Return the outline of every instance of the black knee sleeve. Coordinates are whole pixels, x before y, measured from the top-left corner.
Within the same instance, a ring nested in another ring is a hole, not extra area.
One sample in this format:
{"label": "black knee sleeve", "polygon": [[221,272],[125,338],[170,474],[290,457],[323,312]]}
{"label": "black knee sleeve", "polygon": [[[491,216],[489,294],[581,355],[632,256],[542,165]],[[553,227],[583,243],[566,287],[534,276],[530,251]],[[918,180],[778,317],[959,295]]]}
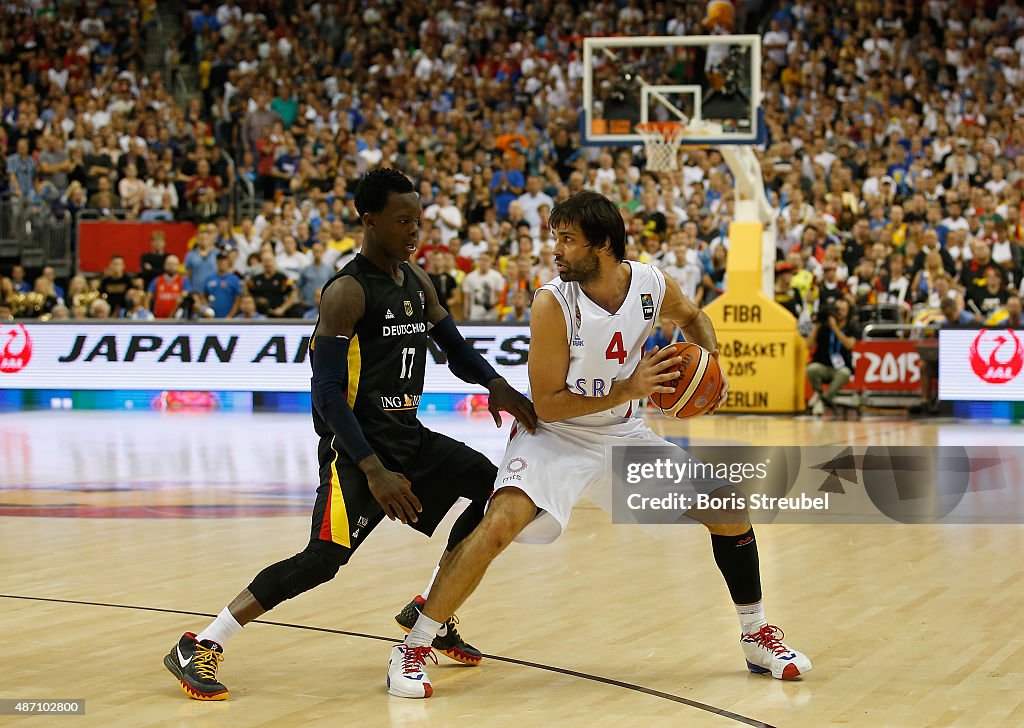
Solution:
{"label": "black knee sleeve", "polygon": [[337,573],[340,567],[347,562],[351,552],[338,544],[319,540],[312,540],[303,551],[289,558],[267,567],[256,576],[248,587],[249,591],[264,610],[269,611],[284,601],[331,580]]}
{"label": "black knee sleeve", "polygon": [[482,519],[485,511],[486,504],[492,493],[497,472],[497,468],[491,462],[481,455],[474,467],[468,469],[462,477],[463,489],[460,495],[469,499],[471,503],[456,521],[451,530],[447,547],[449,551],[455,548],[462,540],[472,532]]}
{"label": "black knee sleeve", "polygon": [[450,551],[456,547],[460,542],[472,532],[482,519],[485,511],[486,499],[472,501],[470,504],[454,523],[450,532],[447,548]]}
{"label": "black knee sleeve", "polygon": [[481,454],[477,461],[469,468],[459,475],[461,483],[460,495],[474,502],[486,502],[492,495],[498,470],[496,466]]}

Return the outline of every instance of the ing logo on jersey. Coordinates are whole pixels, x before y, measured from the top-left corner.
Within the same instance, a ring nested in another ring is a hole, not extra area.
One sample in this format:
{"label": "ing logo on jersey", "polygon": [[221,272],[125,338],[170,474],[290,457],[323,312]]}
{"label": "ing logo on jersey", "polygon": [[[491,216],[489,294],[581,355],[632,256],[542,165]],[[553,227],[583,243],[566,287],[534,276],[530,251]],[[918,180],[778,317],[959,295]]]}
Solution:
{"label": "ing logo on jersey", "polygon": [[578,304],[575,304],[575,323],[577,330],[581,328],[582,319],[581,312]]}
{"label": "ing logo on jersey", "polygon": [[413,409],[418,407],[420,403],[422,394],[413,395],[406,394],[402,395],[390,396],[381,395],[381,408],[384,410],[398,410]]}
{"label": "ing logo on jersey", "polygon": [[644,319],[647,320],[652,320],[654,315],[654,307],[652,294],[644,293],[640,297]]}
{"label": "ing logo on jersey", "polygon": [[404,303],[404,309],[407,316],[413,316],[413,309],[411,301],[405,300]]}

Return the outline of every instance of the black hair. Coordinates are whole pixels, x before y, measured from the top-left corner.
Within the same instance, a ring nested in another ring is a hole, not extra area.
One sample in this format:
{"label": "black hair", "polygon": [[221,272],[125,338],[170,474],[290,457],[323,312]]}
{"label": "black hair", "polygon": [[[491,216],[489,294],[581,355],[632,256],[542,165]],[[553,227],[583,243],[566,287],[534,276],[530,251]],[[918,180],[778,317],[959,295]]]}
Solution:
{"label": "black hair", "polygon": [[393,168],[376,168],[362,177],[356,186],[354,196],[357,211],[360,216],[370,212],[381,212],[386,205],[390,194],[403,194],[416,192],[412,182],[403,172]]}
{"label": "black hair", "polygon": [[619,263],[625,258],[625,242],[626,234],[624,221],[616,205],[604,195],[591,191],[581,191],[554,206],[549,217],[549,225],[552,230],[565,225],[573,224],[579,227],[589,245],[603,247],[607,239],[610,251]]}

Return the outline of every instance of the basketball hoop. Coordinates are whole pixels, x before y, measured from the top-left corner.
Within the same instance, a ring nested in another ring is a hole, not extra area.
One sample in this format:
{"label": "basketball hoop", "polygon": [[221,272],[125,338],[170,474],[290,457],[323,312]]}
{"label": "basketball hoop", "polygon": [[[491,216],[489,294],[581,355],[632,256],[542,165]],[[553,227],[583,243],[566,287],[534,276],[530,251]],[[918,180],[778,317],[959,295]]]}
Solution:
{"label": "basketball hoop", "polygon": [[636,132],[642,136],[645,148],[646,169],[657,172],[674,171],[678,169],[678,162],[679,150],[686,133],[686,123],[679,121],[661,121],[659,122],[644,122],[636,125]]}

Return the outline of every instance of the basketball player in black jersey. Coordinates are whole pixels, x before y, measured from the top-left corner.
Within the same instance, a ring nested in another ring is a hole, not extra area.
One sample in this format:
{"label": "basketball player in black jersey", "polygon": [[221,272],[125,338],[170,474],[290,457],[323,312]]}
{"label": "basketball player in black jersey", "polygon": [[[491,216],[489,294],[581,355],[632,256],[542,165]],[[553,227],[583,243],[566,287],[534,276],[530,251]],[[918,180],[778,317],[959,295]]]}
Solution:
{"label": "basketball player in black jersey", "polygon": [[[428,536],[461,496],[472,502],[454,523],[442,561],[481,519],[498,470],[485,456],[454,440],[424,428],[415,415],[423,388],[428,333],[446,353],[450,369],[460,378],[488,388],[491,414],[500,428],[503,410],[531,429],[537,420],[530,400],[512,389],[464,339],[440,303],[427,275],[408,260],[417,247],[421,205],[411,181],[396,169],[378,169],[367,174],[355,189],[355,203],[365,228],[364,250],[322,288],[321,311],[311,342],[313,420],[319,443],[320,484],[314,508],[310,542],[301,553],[263,569],[202,633],[185,633],[163,661],[188,696],[201,700],[227,699],[229,690],[216,679],[225,641],[245,625],[281,603],[332,579],[384,516],[402,521]],[[465,664],[478,664],[483,655],[460,638],[453,619],[443,626],[433,644],[436,649]],[[412,629],[424,597],[418,597],[395,618],[404,629]]]}

